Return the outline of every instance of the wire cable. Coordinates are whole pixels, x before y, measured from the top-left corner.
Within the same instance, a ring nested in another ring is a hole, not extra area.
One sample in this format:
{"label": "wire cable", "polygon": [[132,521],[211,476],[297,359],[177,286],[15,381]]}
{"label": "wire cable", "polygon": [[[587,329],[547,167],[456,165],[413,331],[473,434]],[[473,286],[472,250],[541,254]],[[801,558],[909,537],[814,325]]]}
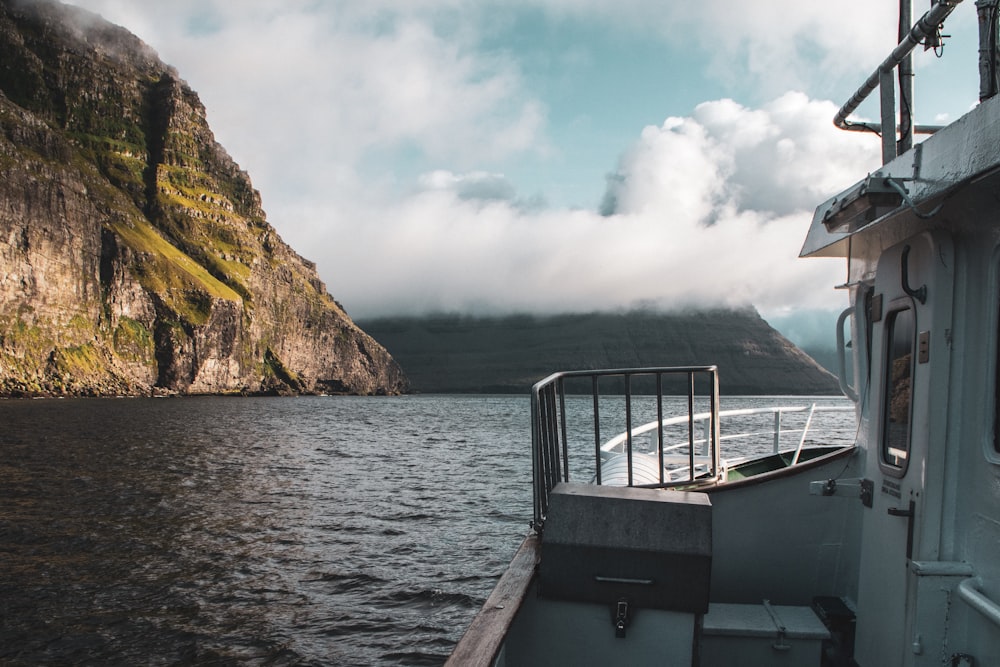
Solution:
{"label": "wire cable", "polygon": [[926,213],[919,210],[914,202],[913,202],[904,186],[898,180],[891,178],[886,178],[884,182],[895,190],[900,194],[904,202],[914,213],[918,217],[922,219],[929,219],[937,215],[944,205],[943,201],[931,211]]}

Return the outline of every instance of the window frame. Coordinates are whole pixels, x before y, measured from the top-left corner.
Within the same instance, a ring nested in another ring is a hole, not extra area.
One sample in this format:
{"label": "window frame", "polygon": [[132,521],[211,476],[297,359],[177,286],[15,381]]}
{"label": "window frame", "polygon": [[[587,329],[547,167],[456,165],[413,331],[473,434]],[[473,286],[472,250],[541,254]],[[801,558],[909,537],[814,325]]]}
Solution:
{"label": "window frame", "polygon": [[[916,373],[917,327],[917,311],[914,303],[909,298],[892,302],[884,314],[882,353],[882,380],[880,392],[880,406],[879,453],[878,457],[879,467],[883,473],[896,478],[903,478],[907,473],[913,446],[913,426],[914,378]],[[895,394],[893,383],[893,370],[897,359],[902,359],[907,355],[897,356],[895,347],[896,337],[896,326],[899,316],[904,313],[908,315],[910,322],[909,336],[898,341],[908,343],[909,357],[908,369],[909,393],[907,401],[905,440],[905,449],[901,450],[905,455],[899,464],[900,457],[890,457],[890,415]]]}

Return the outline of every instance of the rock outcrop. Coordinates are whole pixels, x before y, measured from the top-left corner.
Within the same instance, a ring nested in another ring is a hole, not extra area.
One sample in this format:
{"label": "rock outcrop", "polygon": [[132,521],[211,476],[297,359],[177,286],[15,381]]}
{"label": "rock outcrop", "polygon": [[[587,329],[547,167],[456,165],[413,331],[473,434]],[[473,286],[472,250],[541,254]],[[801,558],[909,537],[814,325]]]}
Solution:
{"label": "rock outcrop", "polygon": [[631,367],[718,365],[721,392],[731,395],[828,395],[840,393],[837,379],[765,322],[753,308],[735,310],[710,310],[666,313],[646,311],[535,316],[528,315],[482,318],[455,316],[381,318],[361,321],[361,325],[393,354],[406,370],[414,391],[429,393],[490,393],[527,392],[532,384],[555,371]]}
{"label": "rock outcrop", "polygon": [[406,377],[387,351],[353,323],[319,280],[314,266],[285,244],[268,222],[250,179],[215,140],[197,94],[146,45],[130,33],[84,11],[47,0],[0,0],[0,395],[120,395],[158,393],[399,393],[406,390]]}

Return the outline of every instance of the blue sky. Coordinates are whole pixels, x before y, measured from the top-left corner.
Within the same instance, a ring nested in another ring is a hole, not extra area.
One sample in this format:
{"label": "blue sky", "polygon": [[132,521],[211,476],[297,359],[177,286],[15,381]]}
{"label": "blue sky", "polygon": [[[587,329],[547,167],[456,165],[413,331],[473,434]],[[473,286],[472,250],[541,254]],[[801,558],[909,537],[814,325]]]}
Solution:
{"label": "blue sky", "polygon": [[[811,328],[845,305],[845,297],[831,288],[844,280],[844,264],[835,260],[796,260],[814,207],[878,166],[878,139],[833,130],[832,114],[894,46],[896,3],[849,0],[838,2],[703,0],[699,4],[645,0],[288,0],[279,3],[262,0],[71,0],[138,34],[203,98],[213,132],[260,189],[269,220],[295,249],[315,263],[329,290],[355,317],[434,311],[484,312],[610,310],[642,305],[677,307],[752,304],[798,342],[809,342]],[[917,60],[917,121],[925,124],[953,120],[973,106],[978,95],[974,4],[962,3],[944,31],[953,36],[941,60],[920,51]]]}

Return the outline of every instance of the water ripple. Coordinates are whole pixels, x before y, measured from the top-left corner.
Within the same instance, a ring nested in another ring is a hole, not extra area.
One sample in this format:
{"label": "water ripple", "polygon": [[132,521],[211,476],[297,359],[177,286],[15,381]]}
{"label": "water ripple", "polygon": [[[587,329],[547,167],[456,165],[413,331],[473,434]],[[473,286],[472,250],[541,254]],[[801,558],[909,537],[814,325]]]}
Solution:
{"label": "water ripple", "polygon": [[[513,498],[498,498],[492,478],[471,471],[498,470],[530,479],[526,464],[510,468],[510,442],[523,449],[527,423],[506,418],[507,432],[497,433],[496,419],[481,427],[483,410],[490,410],[483,397],[338,398],[0,401],[0,551],[0,662],[6,665],[62,664],[363,665],[440,665],[490,589],[500,571],[520,541],[529,508],[523,486]],[[499,399],[514,414],[526,414],[526,398]],[[525,515],[509,522],[510,507],[519,505]]]}

